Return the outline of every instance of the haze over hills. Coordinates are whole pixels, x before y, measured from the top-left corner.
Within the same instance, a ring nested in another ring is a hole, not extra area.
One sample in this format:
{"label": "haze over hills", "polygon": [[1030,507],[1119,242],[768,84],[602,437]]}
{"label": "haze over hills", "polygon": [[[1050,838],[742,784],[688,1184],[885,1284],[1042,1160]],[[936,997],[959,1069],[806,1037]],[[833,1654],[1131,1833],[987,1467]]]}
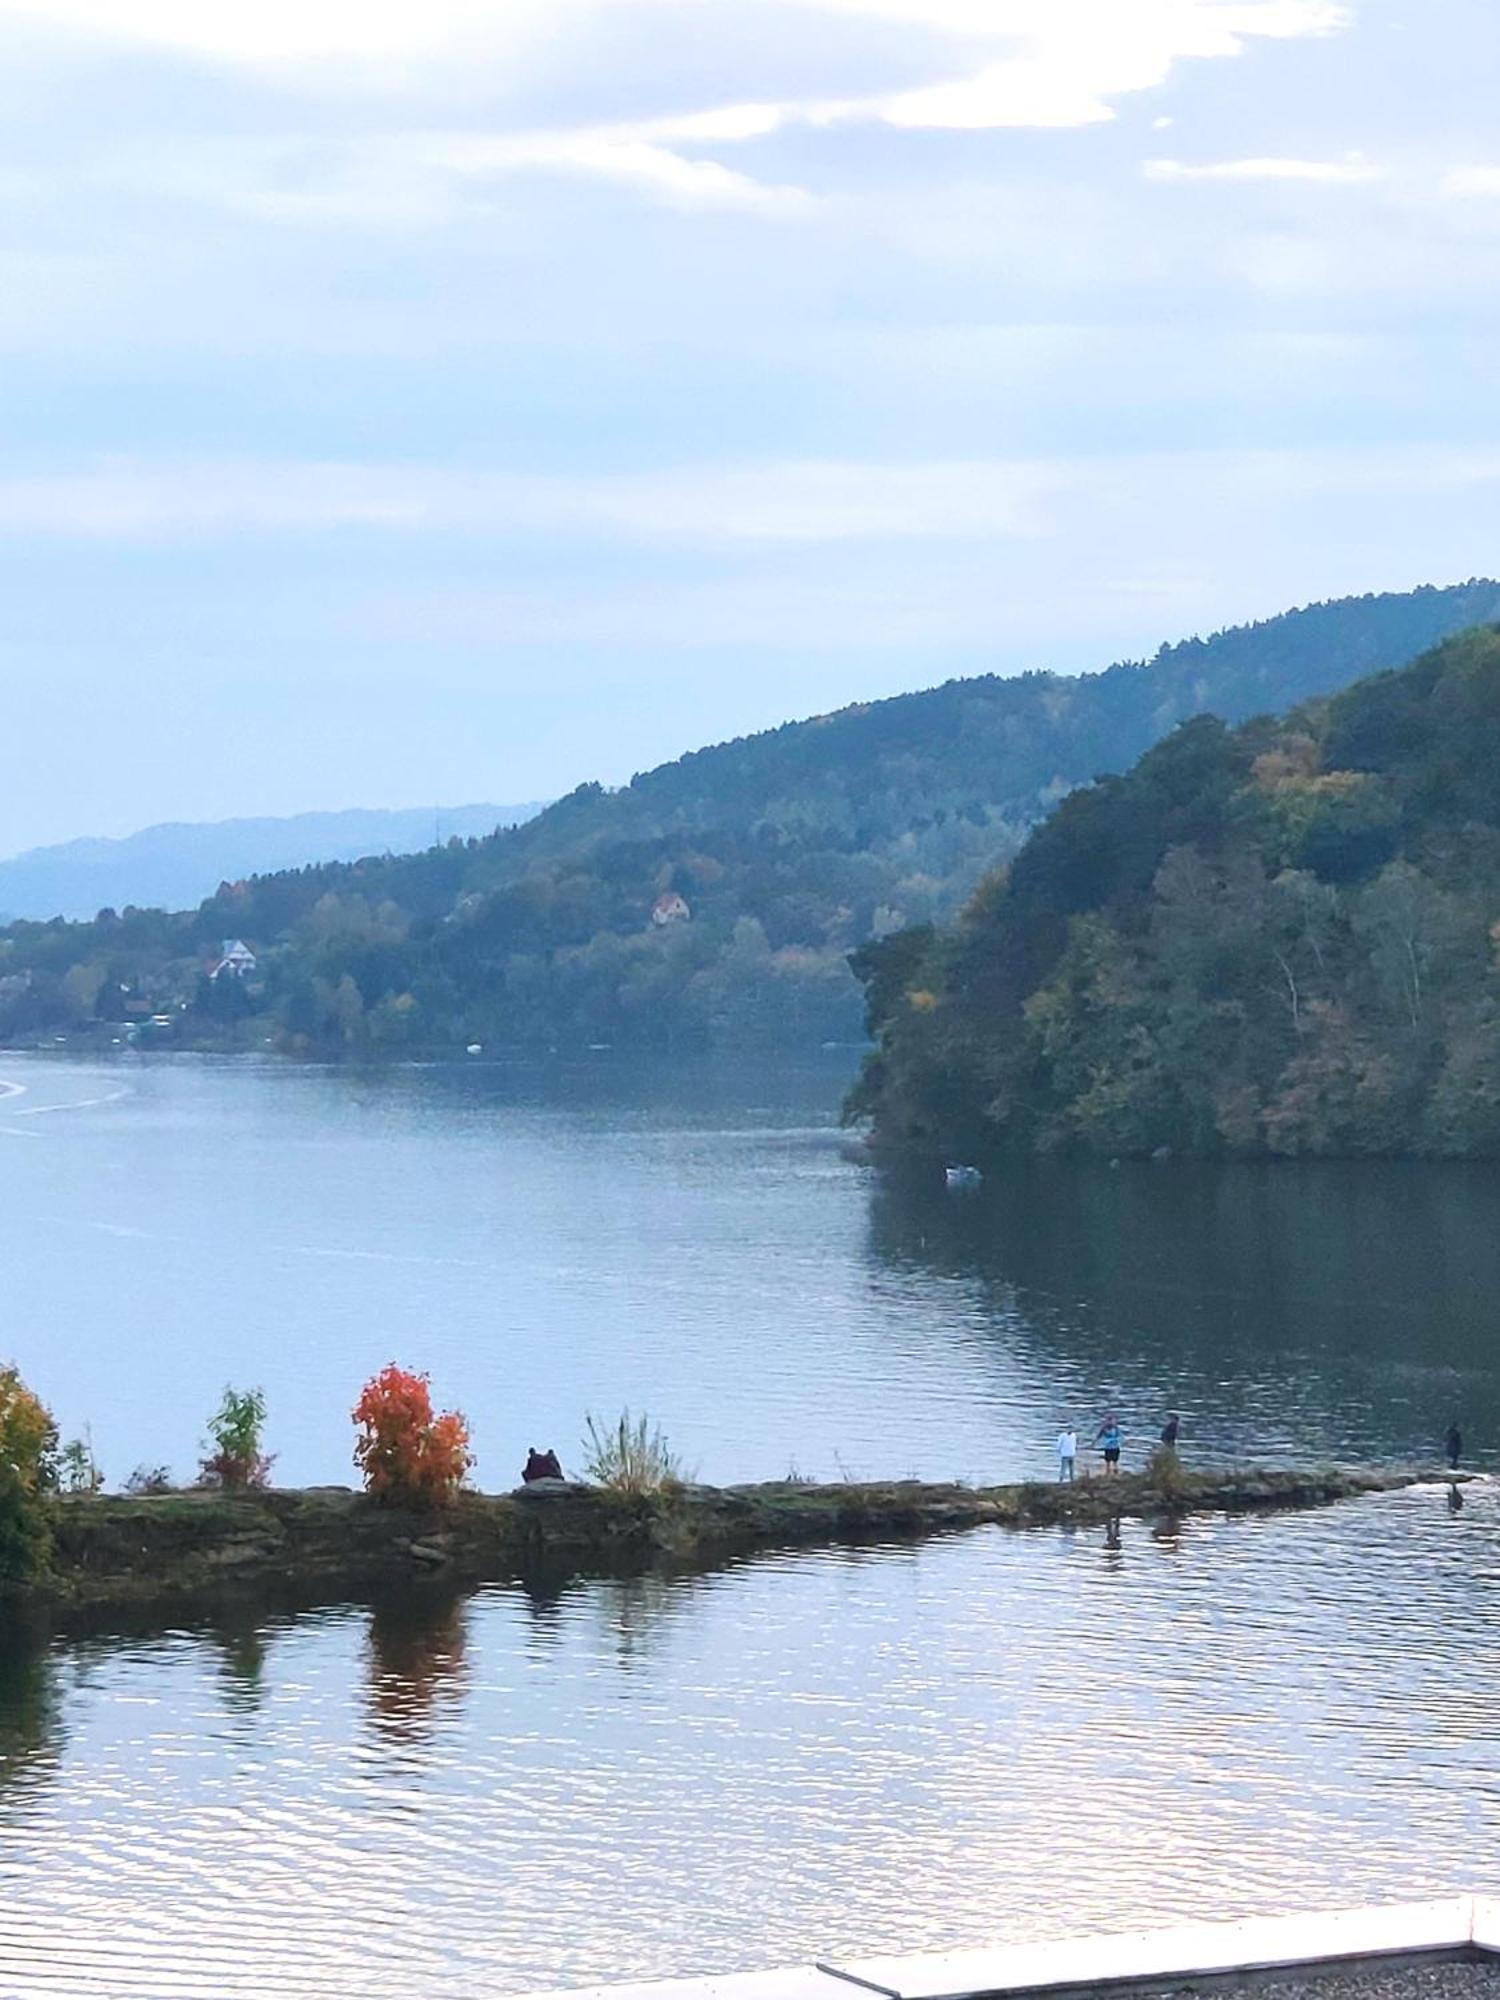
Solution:
{"label": "haze over hills", "polygon": [[1400,1154],[1500,1155],[1500,630],[1485,627],[1449,640],[1402,671],[1367,678],[1335,696],[1233,730],[1207,715],[1183,725],[1123,776],[1074,793],[948,929],[907,932],[860,954],[879,1046],[851,1108],[872,1113],[883,1144],[971,1159],[995,1152]]}
{"label": "haze over hills", "polygon": [[237,818],[216,822],[159,824],[121,838],[83,838],[29,850],[0,863],[0,919],[91,918],[104,907],[189,908],[213,894],[220,883],[326,861],[351,861],[367,855],[409,852],[455,836],[467,838],[519,823],[542,810],[542,801],[513,806],[481,804],[442,808],[319,810],[288,817]]}
{"label": "haze over hills", "polygon": [[[1500,583],[1480,582],[1338,601],[1162,649],[1153,660],[1082,676],[981,677],[841,711],[691,754],[612,791],[586,784],[516,829],[412,854],[324,864],[245,881],[178,916],[146,911],[76,926],[16,925],[0,936],[0,1037],[103,1033],[134,1016],[171,1012],[175,1040],[208,1047],[268,1041],[293,1050],[384,1052],[468,1045],[551,1048],[602,1042],[639,1048],[796,1047],[861,1037],[862,1004],[848,955],[880,936],[948,918],[1060,799],[1101,772],[1122,770],[1181,721],[1210,711],[1232,721],[1317,696],[1414,657],[1448,634],[1500,616]],[[253,975],[208,980],[204,970],[231,936],[251,947]]]}

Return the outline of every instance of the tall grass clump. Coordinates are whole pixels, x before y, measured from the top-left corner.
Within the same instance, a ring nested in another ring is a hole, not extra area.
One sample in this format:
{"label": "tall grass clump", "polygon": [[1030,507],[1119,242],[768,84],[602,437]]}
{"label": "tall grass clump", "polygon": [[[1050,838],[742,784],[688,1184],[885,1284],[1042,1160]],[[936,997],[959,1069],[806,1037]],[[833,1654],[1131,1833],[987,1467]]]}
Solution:
{"label": "tall grass clump", "polygon": [[1180,1457],[1173,1446],[1160,1444],[1154,1450],[1147,1469],[1147,1476],[1155,1492],[1165,1500],[1181,1499],[1186,1489],[1186,1478]]}
{"label": "tall grass clump", "polygon": [[681,1461],[672,1453],[659,1426],[653,1426],[646,1414],[634,1419],[627,1408],[614,1425],[601,1429],[591,1414],[586,1417],[586,1435],[583,1441],[585,1479],[607,1490],[631,1498],[646,1497],[673,1490],[682,1484]]}

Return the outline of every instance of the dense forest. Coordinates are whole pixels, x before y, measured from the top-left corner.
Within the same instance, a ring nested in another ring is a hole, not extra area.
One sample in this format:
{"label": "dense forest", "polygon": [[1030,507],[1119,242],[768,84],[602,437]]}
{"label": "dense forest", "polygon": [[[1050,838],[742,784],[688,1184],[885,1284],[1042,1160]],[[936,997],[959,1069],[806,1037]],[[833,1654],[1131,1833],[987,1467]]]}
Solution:
{"label": "dense forest", "polygon": [[877,1045],[850,1110],[872,1115],[881,1144],[972,1159],[999,1153],[1080,1149],[1111,1156],[1156,1153],[1493,1156],[1500,1153],[1500,630],[1484,627],[1449,640],[1405,669],[1368,678],[1339,694],[1233,729],[1209,716],[1183,723],[1123,776],[1074,792],[1031,836],[1011,865],[986,878],[955,925],[910,931],[865,949],[860,958]]}
{"label": "dense forest", "polygon": [[[1154,659],[1084,676],[981,677],[849,709],[694,753],[612,790],[586,784],[521,827],[408,855],[320,865],[225,884],[196,910],[176,914],[124,905],[85,923],[17,923],[0,932],[0,1040],[54,1039],[362,1054],[462,1046],[542,1048],[602,1043],[683,1051],[716,1046],[806,1046],[861,1037],[861,995],[848,960],[874,940],[947,922],[1057,801],[1101,772],[1120,770],[1182,720],[1211,711],[1233,720],[1341,687],[1362,673],[1403,662],[1448,633],[1500,615],[1500,584],[1473,584],[1341,601],[1162,649]],[[228,939],[242,940],[253,962],[214,972]]]}

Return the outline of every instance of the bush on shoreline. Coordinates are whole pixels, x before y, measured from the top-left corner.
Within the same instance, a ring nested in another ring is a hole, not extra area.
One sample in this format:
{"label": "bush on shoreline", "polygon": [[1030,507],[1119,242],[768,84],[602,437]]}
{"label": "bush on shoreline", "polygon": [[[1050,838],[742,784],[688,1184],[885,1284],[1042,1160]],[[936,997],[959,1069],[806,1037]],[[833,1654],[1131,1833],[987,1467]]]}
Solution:
{"label": "bush on shoreline", "polygon": [[353,1414],[359,1433],[353,1453],[371,1495],[394,1504],[439,1506],[452,1502],[473,1463],[467,1420],[457,1411],[434,1415],[427,1375],[408,1372],[391,1363],[367,1383]]}
{"label": "bush on shoreline", "polygon": [[263,1431],[266,1413],[266,1398],[260,1389],[238,1391],[226,1385],[220,1406],[208,1426],[215,1449],[200,1461],[201,1484],[226,1491],[243,1491],[264,1488],[268,1483],[273,1459],[263,1451]]}

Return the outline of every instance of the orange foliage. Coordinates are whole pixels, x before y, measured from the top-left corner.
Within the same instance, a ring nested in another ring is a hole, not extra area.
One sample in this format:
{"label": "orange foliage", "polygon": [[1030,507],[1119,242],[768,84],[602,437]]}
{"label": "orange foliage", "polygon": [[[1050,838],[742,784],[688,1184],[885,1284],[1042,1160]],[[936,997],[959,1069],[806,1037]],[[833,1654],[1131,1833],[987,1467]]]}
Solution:
{"label": "orange foliage", "polygon": [[354,1455],[370,1492],[377,1498],[410,1504],[440,1505],[453,1497],[473,1462],[466,1419],[456,1412],[433,1414],[427,1376],[402,1370],[392,1362],[366,1384],[352,1416],[359,1430]]}

